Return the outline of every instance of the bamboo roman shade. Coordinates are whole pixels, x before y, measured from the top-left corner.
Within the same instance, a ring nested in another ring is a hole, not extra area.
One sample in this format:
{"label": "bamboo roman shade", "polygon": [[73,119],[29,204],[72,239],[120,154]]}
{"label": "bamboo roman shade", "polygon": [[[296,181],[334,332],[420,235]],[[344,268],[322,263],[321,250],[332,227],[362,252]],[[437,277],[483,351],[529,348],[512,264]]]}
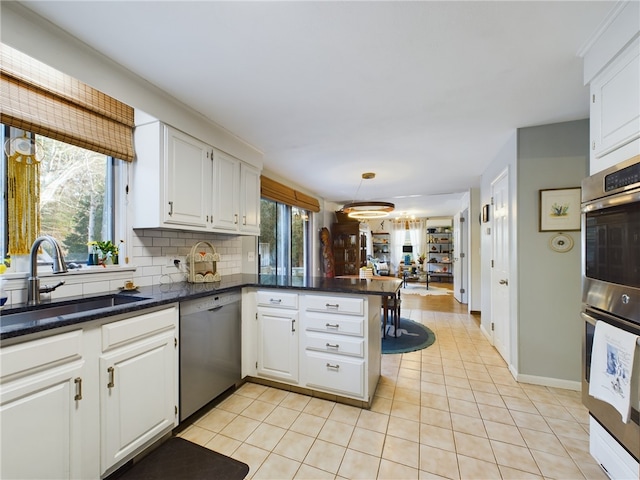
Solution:
{"label": "bamboo roman shade", "polygon": [[1,76],[0,107],[0,121],[5,124],[127,161],[132,161],[134,157],[133,139],[134,109],[127,105],[10,47],[0,43],[0,72]]}
{"label": "bamboo roman shade", "polygon": [[296,207],[311,211],[316,213],[320,211],[319,201],[315,198],[305,194],[283,184],[264,176],[261,176],[261,197]]}

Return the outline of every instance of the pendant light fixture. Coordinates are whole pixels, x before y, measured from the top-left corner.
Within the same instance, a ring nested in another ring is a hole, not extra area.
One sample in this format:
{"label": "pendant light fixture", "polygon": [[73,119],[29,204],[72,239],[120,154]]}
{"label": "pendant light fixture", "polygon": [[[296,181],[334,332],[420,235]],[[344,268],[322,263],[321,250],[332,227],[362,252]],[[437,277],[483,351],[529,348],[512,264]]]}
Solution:
{"label": "pendant light fixture", "polygon": [[[393,203],[376,201],[370,201],[356,202],[355,200],[344,205],[341,211],[346,214],[351,218],[360,219],[372,219],[386,217],[394,210],[395,206]],[[362,174],[362,178],[356,194],[356,199],[362,183],[362,180],[367,180],[375,178],[375,173],[371,172],[366,172]]]}

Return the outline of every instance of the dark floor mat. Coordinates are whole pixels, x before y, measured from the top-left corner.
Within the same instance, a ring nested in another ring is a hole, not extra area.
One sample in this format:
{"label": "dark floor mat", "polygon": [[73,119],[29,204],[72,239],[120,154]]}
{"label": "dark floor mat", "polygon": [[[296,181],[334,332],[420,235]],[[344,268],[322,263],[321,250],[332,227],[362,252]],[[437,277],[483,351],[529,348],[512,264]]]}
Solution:
{"label": "dark floor mat", "polygon": [[218,480],[240,480],[245,478],[249,471],[249,467],[245,464],[236,460],[178,437],[173,437],[129,468],[112,476],[113,480]]}

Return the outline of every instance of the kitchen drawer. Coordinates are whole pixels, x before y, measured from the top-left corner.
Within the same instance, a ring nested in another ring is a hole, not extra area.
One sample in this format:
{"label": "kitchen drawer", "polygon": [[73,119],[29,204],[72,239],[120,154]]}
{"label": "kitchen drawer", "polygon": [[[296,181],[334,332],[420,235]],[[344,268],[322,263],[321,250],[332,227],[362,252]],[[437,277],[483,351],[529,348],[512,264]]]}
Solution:
{"label": "kitchen drawer", "polygon": [[175,329],[178,321],[178,310],[176,306],[157,311],[136,316],[126,319],[106,324],[102,326],[102,351],[104,352],[142,338],[151,336],[167,330]]}
{"label": "kitchen drawer", "polygon": [[303,320],[304,330],[337,334],[357,336],[363,337],[364,333],[365,322],[363,317],[352,317],[340,315],[329,315],[318,313],[306,313]]}
{"label": "kitchen drawer", "polygon": [[360,298],[333,296],[315,295],[307,295],[305,298],[307,311],[312,311],[350,315],[356,315],[360,316],[364,315],[364,299]]}
{"label": "kitchen drawer", "polygon": [[318,351],[333,354],[354,356],[364,358],[364,339],[344,336],[327,335],[319,333],[315,333],[307,331],[305,334],[305,348],[308,350]]}
{"label": "kitchen drawer", "polygon": [[361,398],[364,394],[364,380],[365,364],[364,360],[353,359],[348,357],[323,354],[307,351],[305,356],[306,366],[306,386],[310,388],[315,387]]}
{"label": "kitchen drawer", "polygon": [[296,294],[276,291],[270,290],[272,291],[257,291],[257,300],[258,306],[275,307],[289,309],[298,309],[298,295]]}

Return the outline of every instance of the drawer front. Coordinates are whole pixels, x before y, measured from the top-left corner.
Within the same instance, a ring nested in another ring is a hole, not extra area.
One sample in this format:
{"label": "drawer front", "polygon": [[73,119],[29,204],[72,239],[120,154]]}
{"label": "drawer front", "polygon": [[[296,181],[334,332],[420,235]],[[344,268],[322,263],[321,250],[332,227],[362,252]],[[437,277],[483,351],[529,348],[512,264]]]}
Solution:
{"label": "drawer front", "polygon": [[331,354],[346,355],[364,358],[364,339],[344,336],[331,336],[307,331],[305,334],[305,346],[307,350],[319,351]]}
{"label": "drawer front", "polygon": [[357,336],[364,337],[364,329],[365,323],[363,318],[335,315],[327,315],[316,313],[307,313],[304,318],[304,324],[305,330],[310,331],[323,332],[327,333]]}
{"label": "drawer front", "polygon": [[131,318],[106,324],[102,326],[102,352],[117,347],[132,341],[153,335],[176,327],[178,320],[178,309],[176,305],[166,309],[145,314],[135,316]]}
{"label": "drawer front", "polygon": [[307,379],[306,386],[310,388],[316,387],[327,390],[362,398],[364,394],[364,380],[365,364],[363,360],[352,359],[344,356],[341,357],[306,351],[306,371]]}
{"label": "drawer front", "polygon": [[2,348],[0,354],[1,377],[4,379],[13,375],[25,375],[56,364],[75,361],[82,358],[82,344],[83,334],[82,329],[70,332],[55,335]]}
{"label": "drawer front", "polygon": [[364,299],[360,298],[318,295],[306,295],[306,311],[312,311],[350,315],[364,315]]}
{"label": "drawer front", "polygon": [[257,302],[259,306],[276,307],[290,309],[298,309],[298,295],[292,293],[280,292],[276,290],[269,291],[257,291]]}

